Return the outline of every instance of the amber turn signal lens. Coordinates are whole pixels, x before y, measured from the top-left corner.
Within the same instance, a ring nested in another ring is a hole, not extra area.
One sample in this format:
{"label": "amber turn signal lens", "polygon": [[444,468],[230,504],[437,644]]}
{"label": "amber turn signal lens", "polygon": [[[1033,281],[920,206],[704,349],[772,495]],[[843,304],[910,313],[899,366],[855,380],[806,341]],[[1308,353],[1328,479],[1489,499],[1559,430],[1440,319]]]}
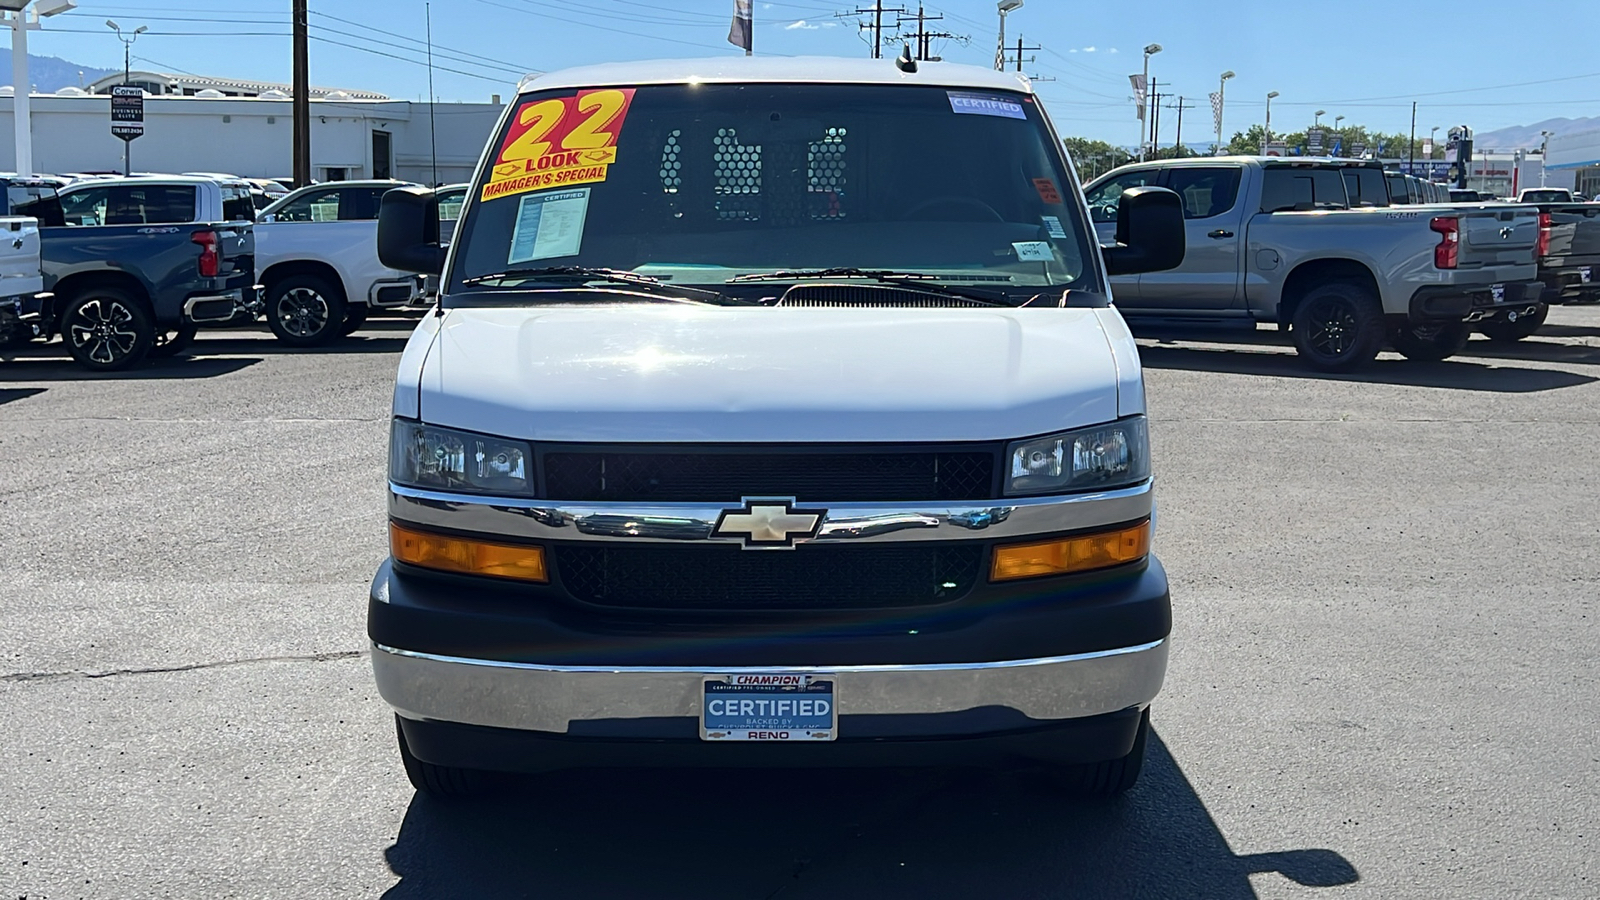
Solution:
{"label": "amber turn signal lens", "polygon": [[990,580],[999,581],[1082,572],[1134,562],[1148,555],[1150,540],[1150,523],[1146,521],[1130,528],[1043,542],[996,547]]}
{"label": "amber turn signal lens", "polygon": [[391,551],[396,560],[421,567],[462,574],[481,575],[542,583],[548,581],[544,552],[542,547],[492,543],[417,531],[390,523]]}

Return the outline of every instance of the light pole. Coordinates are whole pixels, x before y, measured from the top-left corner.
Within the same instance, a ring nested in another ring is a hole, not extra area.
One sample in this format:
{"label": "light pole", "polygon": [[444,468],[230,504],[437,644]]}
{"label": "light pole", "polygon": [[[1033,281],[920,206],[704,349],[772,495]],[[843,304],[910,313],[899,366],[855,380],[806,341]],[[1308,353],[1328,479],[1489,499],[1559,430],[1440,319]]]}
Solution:
{"label": "light pole", "polygon": [[1005,65],[1005,52],[1006,48],[1005,31],[1006,17],[1008,13],[1020,8],[1024,5],[1024,0],[998,0],[997,6],[999,17],[999,27],[997,49],[994,68],[998,71],[1004,71]]}
{"label": "light pole", "polygon": [[1431,161],[1433,157],[1432,153],[1436,148],[1436,133],[1440,127],[1438,126],[1432,126],[1430,130],[1430,152],[1428,157]]}
{"label": "light pole", "polygon": [[14,125],[17,175],[28,176],[33,174],[30,96],[31,83],[28,72],[26,31],[41,29],[41,20],[75,8],[77,0],[42,0],[28,11],[30,0],[0,0],[0,10],[4,15],[3,24],[12,30]]}
{"label": "light pole", "polygon": [[[131,81],[131,47],[139,35],[147,30],[147,26],[141,26],[125,36],[116,22],[108,19],[105,24],[115,32],[119,40],[123,41],[125,48],[125,70],[124,85],[128,85]],[[125,150],[125,176],[131,176],[131,140],[124,140]]]}
{"label": "light pole", "polygon": [[1149,60],[1151,56],[1162,51],[1162,46],[1157,43],[1151,43],[1143,49],[1143,90],[1144,96],[1140,100],[1140,105],[1143,110],[1141,119],[1140,162],[1144,161],[1146,157],[1146,139],[1148,131],[1147,126],[1151,115],[1150,103]]}
{"label": "light pole", "polygon": [[1236,75],[1231,69],[1220,74],[1217,108],[1216,113],[1216,148],[1213,152],[1217,155],[1221,155],[1222,151],[1223,121],[1223,114],[1225,99],[1225,83]]}
{"label": "light pole", "polygon": [[1553,135],[1553,132],[1546,130],[1540,132],[1542,139],[1541,146],[1540,163],[1541,167],[1540,176],[1540,187],[1544,188],[1546,184],[1547,154],[1548,141],[1549,137]]}
{"label": "light pole", "polygon": [[1326,110],[1316,110],[1314,114],[1315,119],[1314,123],[1314,127],[1320,127],[1320,116],[1326,114]]}
{"label": "light pole", "polygon": [[1263,156],[1267,155],[1267,148],[1271,141],[1270,120],[1270,104],[1272,99],[1279,96],[1279,92],[1271,91],[1266,94],[1266,113],[1263,138],[1261,152]]}

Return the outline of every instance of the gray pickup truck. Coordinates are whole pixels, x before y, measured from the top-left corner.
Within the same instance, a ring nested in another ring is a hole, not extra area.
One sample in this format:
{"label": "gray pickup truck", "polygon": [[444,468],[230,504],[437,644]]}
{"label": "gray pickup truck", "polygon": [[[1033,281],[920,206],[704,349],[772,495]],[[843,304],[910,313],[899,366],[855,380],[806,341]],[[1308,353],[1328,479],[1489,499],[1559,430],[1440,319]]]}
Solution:
{"label": "gray pickup truck", "polygon": [[42,301],[23,310],[24,321],[39,339],[60,334],[74,361],[91,370],[109,371],[127,368],[148,357],[179,353],[194,337],[199,323],[225,321],[254,297],[253,211],[247,190],[231,193],[227,185],[196,178],[110,179],[58,192],[43,179],[4,179],[4,213],[34,217],[40,224],[43,287]]}
{"label": "gray pickup truck", "polygon": [[1537,276],[1544,287],[1542,300],[1533,311],[1513,317],[1504,317],[1481,323],[1478,329],[1493,341],[1512,342],[1534,335],[1546,320],[1549,305],[1600,303],[1600,204],[1579,202],[1534,202],[1539,216],[1539,230],[1536,246]]}
{"label": "gray pickup truck", "polygon": [[1288,330],[1300,355],[1316,370],[1347,371],[1369,363],[1387,342],[1410,359],[1441,360],[1461,350],[1475,325],[1536,312],[1545,286],[1538,281],[1534,253],[1540,227],[1536,208],[1503,204],[1389,206],[1383,170],[1375,161],[1220,157],[1162,161],[1119,168],[1090,184],[1085,192],[1102,241],[1110,239],[1122,192],[1137,186],[1166,186],[1184,198],[1188,250],[1183,264],[1174,270],[1113,278],[1116,305],[1132,323],[1144,318],[1273,322]]}

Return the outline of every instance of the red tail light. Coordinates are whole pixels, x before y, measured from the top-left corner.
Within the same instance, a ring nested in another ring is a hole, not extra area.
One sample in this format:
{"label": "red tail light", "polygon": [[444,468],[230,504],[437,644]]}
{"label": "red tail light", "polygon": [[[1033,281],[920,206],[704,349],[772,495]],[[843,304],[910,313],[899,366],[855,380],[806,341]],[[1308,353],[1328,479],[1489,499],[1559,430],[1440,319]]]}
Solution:
{"label": "red tail light", "polygon": [[1538,221],[1538,235],[1536,245],[1536,258],[1543,258],[1549,254],[1552,224],[1552,215],[1547,212],[1541,212]]}
{"label": "red tail light", "polygon": [[191,242],[198,245],[202,248],[198,262],[199,274],[206,277],[214,277],[218,275],[220,259],[218,250],[219,244],[217,233],[208,229],[192,233]]}
{"label": "red tail light", "polygon": [[1435,247],[1435,267],[1441,269],[1457,269],[1459,241],[1459,217],[1433,217],[1430,223],[1430,229],[1441,235],[1440,243]]}

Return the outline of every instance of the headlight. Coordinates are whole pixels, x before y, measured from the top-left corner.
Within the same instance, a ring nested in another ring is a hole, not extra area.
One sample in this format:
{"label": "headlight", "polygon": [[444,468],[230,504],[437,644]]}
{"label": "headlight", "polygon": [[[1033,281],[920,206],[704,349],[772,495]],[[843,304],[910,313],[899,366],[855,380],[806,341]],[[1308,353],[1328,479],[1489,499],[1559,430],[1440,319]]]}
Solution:
{"label": "headlight", "polygon": [[1111,423],[1012,443],[1008,449],[1008,472],[1005,493],[1009,495],[1036,495],[1122,487],[1140,483],[1150,477],[1150,470],[1146,421],[1142,415]]}
{"label": "headlight", "polygon": [[532,455],[530,446],[523,442],[465,432],[397,419],[393,421],[390,461],[390,477],[395,483],[427,489],[527,495],[532,493]]}

